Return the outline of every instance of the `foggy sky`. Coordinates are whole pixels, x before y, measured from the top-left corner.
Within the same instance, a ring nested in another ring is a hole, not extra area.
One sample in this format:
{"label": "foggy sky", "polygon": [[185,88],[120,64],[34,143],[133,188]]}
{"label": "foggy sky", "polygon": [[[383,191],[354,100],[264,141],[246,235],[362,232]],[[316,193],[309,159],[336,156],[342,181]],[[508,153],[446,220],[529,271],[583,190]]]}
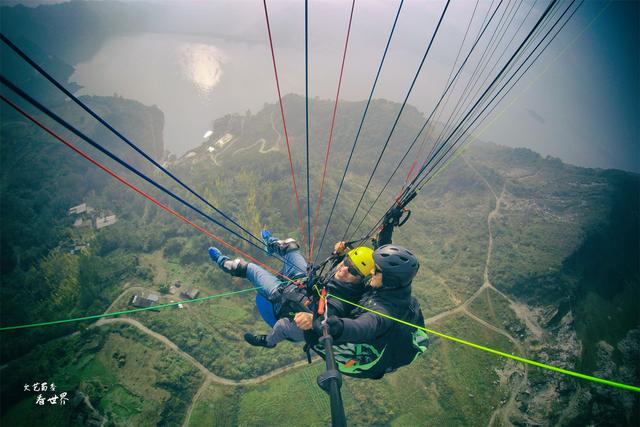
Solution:
{"label": "foggy sky", "polygon": [[[511,105],[484,129],[480,137],[503,145],[527,147],[544,155],[551,155],[573,164],[591,167],[614,168],[640,172],[639,125],[640,110],[639,25],[639,3],[632,1],[607,2],[587,0],[563,32],[496,112],[513,100]],[[368,96],[399,1],[357,0],[341,96],[341,100],[364,101]],[[406,0],[392,44],[374,97],[402,102],[445,2]],[[183,21],[199,31],[210,31],[212,36],[264,45],[265,61],[270,60],[261,0],[202,3],[154,1],[170,8],[165,19],[174,23]],[[345,0],[316,0],[310,2],[309,51],[310,97],[334,98],[351,1]],[[444,88],[475,4],[474,0],[452,1],[420,77],[408,102],[427,115]],[[283,93],[304,93],[304,1],[269,1],[268,5],[276,52],[289,49],[294,57],[279,63]],[[481,0],[469,33],[475,36],[490,5],[489,1]],[[267,66],[261,74],[265,86],[273,88],[273,96],[263,102],[276,102],[272,69]],[[536,3],[524,27],[528,30],[546,5],[546,1]],[[521,21],[533,3],[526,1],[519,8],[514,22]],[[524,29],[515,38],[519,41],[525,34]],[[53,2],[10,2],[1,3],[49,3]],[[470,47],[470,35],[464,47]]]}

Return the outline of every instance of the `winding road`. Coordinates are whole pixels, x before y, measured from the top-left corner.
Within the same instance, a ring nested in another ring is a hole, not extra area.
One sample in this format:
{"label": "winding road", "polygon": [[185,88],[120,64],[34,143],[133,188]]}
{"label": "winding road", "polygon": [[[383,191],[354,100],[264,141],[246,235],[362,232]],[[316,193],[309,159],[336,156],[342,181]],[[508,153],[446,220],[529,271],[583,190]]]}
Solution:
{"label": "winding road", "polygon": [[[537,335],[540,331],[533,321],[523,314],[525,310],[515,310],[519,305],[493,286],[490,281],[489,271],[494,244],[492,223],[500,214],[500,207],[505,194],[504,184],[499,196],[486,179],[462,156],[465,162],[482,180],[495,198],[495,207],[489,214],[487,218],[487,224],[489,235],[483,280],[482,285],[466,300],[462,302],[454,295],[449,295],[457,306],[453,308],[426,319],[426,324],[433,324],[454,314],[460,313],[494,332],[507,338],[514,346],[520,355],[525,355],[525,349],[521,343],[506,331],[495,326],[473,314],[468,309],[470,305],[483,291],[491,289],[499,295],[507,300],[518,316],[522,318],[529,329]],[[117,323],[125,323],[156,339],[179,354],[199,370],[205,378],[199,389],[195,394],[184,419],[183,426],[187,426],[194,408],[200,397],[211,383],[215,383],[230,386],[242,386],[259,384],[293,369],[305,366],[307,362],[303,360],[274,370],[266,374],[253,378],[237,380],[221,377],[213,373],[192,356],[182,350],[172,341],[165,336],[148,328],[135,319],[124,317],[119,318],[101,318],[92,325],[96,327]],[[516,397],[526,384],[528,371],[525,365],[519,382],[511,383],[509,400],[505,404],[494,411],[487,425],[492,426],[498,417],[504,425],[509,424],[509,415],[516,411]],[[141,286],[128,287],[114,301],[105,312],[110,312],[130,291],[149,291]],[[315,358],[314,362],[321,359]],[[282,135],[278,134],[279,140]]]}
{"label": "winding road", "polygon": [[[293,369],[307,366],[308,362],[304,360],[287,365],[257,377],[239,380],[222,377],[215,374],[208,369],[192,356],[181,349],[172,341],[165,336],[150,329],[137,320],[126,317],[118,318],[101,318],[89,327],[98,327],[111,324],[120,323],[125,323],[154,338],[182,356],[186,360],[199,370],[204,376],[204,380],[199,389],[194,396],[182,426],[187,426],[193,410],[198,400],[208,385],[212,382],[219,384],[230,386],[238,386],[257,385]],[[113,302],[104,313],[110,312],[125,296],[130,296],[131,291],[150,292],[147,288],[137,286],[127,287]],[[322,359],[318,357],[313,357],[312,364]]]}
{"label": "winding road", "polygon": [[295,368],[307,365],[307,360],[300,361],[274,370],[266,374],[249,379],[235,380],[218,376],[213,373],[198,361],[194,357],[180,349],[176,344],[165,336],[154,331],[148,328],[138,321],[130,318],[101,318],[92,326],[102,326],[107,324],[120,323],[126,323],[136,328],[159,341],[178,353],[203,373],[206,378],[216,383],[230,386],[253,385],[261,383],[283,373]]}
{"label": "winding road", "polygon": [[[516,314],[535,334],[539,334],[539,328],[533,328],[535,322],[525,315],[524,310],[516,310],[518,304],[493,286],[490,281],[489,271],[494,245],[492,222],[500,216],[500,207],[505,195],[505,185],[504,183],[499,196],[487,180],[465,157],[461,156],[466,165],[481,179],[495,198],[495,207],[489,214],[487,218],[487,224],[489,235],[483,280],[482,284],[471,297],[459,306],[425,320],[427,324],[436,322],[452,314],[461,312],[469,318],[489,329],[507,338],[517,350],[519,355],[526,356],[525,348],[520,342],[506,331],[496,327],[473,314],[468,309],[469,305],[484,291],[490,289],[507,300]],[[515,412],[519,412],[517,407],[516,398],[519,392],[523,390],[527,383],[528,377],[528,365],[521,366],[523,371],[519,381],[513,383],[509,389],[510,393],[508,401],[501,407],[496,408],[487,424],[492,427],[499,416],[503,425],[510,425],[509,416]]]}

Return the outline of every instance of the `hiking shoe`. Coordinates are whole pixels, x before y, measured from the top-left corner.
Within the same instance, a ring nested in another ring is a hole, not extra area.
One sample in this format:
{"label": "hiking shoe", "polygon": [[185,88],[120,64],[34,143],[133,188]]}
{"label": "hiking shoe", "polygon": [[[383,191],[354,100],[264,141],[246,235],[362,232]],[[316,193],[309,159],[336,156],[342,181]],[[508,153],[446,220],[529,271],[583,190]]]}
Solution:
{"label": "hiking shoe", "polygon": [[269,239],[273,236],[272,235],[269,230],[265,229],[264,228],[261,232],[261,236],[266,245],[267,244],[269,243]]}
{"label": "hiking shoe", "polygon": [[223,271],[235,277],[246,278],[248,263],[241,258],[237,258],[232,260],[227,256],[223,255],[216,247],[211,247],[207,250],[212,261],[218,265]]}
{"label": "hiking shoe", "polygon": [[246,342],[253,346],[260,347],[273,348],[277,345],[269,345],[267,342],[267,336],[265,335],[254,335],[248,332],[244,334],[244,338]]}
{"label": "hiking shoe", "polygon": [[223,255],[222,254],[220,250],[214,247],[210,247],[208,250],[209,255],[211,259],[214,263],[218,263],[219,258]]}
{"label": "hiking shoe", "polygon": [[293,238],[289,238],[285,240],[281,240],[275,237],[271,234],[269,230],[263,229],[261,232],[261,236],[265,244],[268,255],[272,255],[275,253],[281,256],[283,256],[289,252],[296,250],[300,248],[299,244]]}

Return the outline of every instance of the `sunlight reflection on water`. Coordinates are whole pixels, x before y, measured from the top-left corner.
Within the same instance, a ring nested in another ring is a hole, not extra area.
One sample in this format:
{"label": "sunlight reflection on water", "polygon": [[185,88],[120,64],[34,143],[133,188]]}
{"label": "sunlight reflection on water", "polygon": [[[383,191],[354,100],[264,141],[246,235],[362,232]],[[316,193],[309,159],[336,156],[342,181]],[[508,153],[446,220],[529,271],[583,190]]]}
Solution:
{"label": "sunlight reflection on water", "polygon": [[181,46],[180,50],[181,64],[183,76],[194,84],[202,94],[208,95],[211,91],[220,81],[223,73],[222,68],[224,61],[224,56],[220,49],[210,45],[189,43]]}

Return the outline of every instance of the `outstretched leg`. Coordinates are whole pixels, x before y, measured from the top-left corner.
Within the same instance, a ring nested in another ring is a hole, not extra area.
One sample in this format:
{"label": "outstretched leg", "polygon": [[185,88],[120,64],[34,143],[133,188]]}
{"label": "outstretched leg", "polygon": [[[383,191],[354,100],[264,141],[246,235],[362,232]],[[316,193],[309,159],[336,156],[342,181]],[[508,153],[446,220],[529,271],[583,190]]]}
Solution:
{"label": "outstretched leg", "polygon": [[304,257],[300,252],[300,246],[294,239],[290,238],[283,240],[273,236],[269,230],[263,229],[261,234],[269,254],[273,254],[275,253],[283,257],[283,265],[280,272],[283,276],[293,279],[303,277],[305,276],[308,264]]}
{"label": "outstretched leg", "polygon": [[214,247],[210,247],[208,250],[209,255],[213,262],[215,262],[222,270],[231,275],[237,277],[246,277],[247,265],[248,265],[243,259],[239,258],[232,260],[227,256],[222,254],[218,249]]}
{"label": "outstretched leg", "polygon": [[227,256],[223,255],[217,248],[211,247],[209,250],[209,254],[212,260],[224,271],[236,277],[241,277],[246,278],[255,286],[260,288],[257,291],[267,299],[272,300],[272,296],[277,292],[277,288],[280,286],[281,282],[277,277],[256,264],[246,262],[239,258],[232,260]]}

